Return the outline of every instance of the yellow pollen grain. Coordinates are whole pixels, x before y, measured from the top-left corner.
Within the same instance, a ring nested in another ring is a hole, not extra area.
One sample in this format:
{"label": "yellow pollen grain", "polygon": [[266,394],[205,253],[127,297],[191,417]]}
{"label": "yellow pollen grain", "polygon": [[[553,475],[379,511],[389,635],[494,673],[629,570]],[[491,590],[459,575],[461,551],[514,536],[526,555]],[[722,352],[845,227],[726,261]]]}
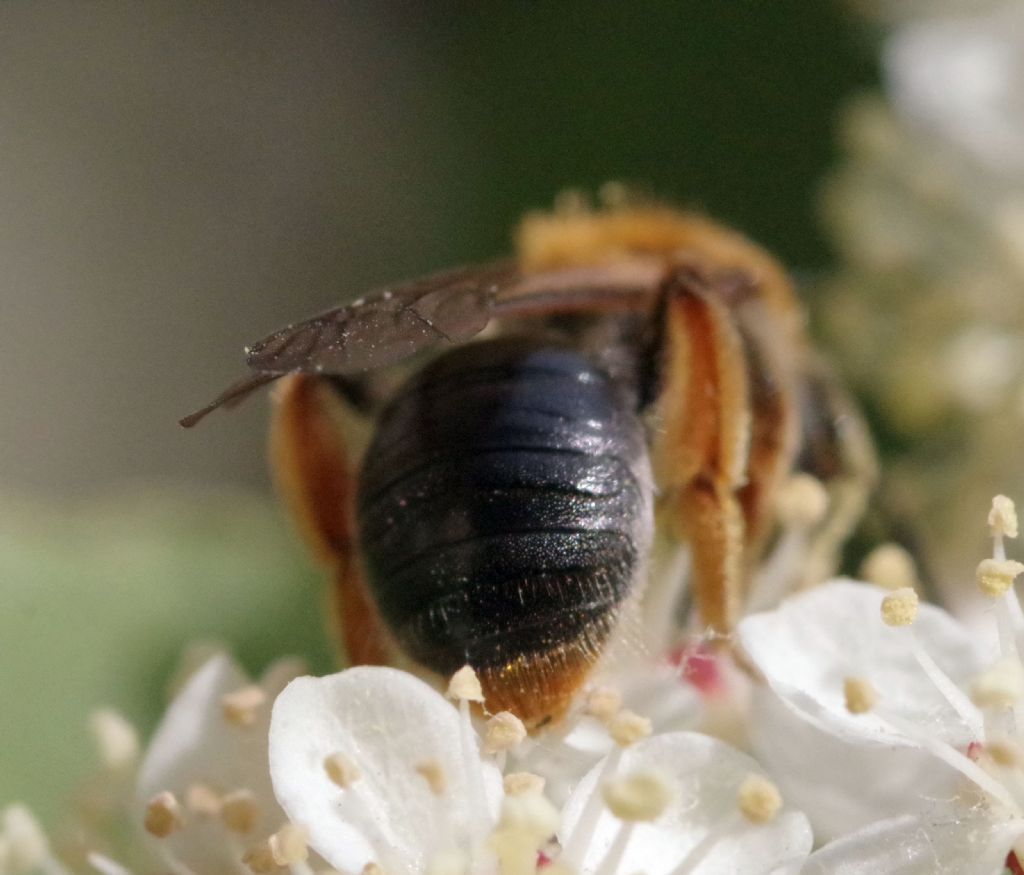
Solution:
{"label": "yellow pollen grain", "polygon": [[776,786],[769,780],[763,776],[751,773],[744,780],[737,791],[737,801],[741,812],[750,822],[758,824],[764,824],[773,821],[782,807],[782,798]]}
{"label": "yellow pollen grain", "polygon": [[249,727],[255,724],[259,710],[266,704],[266,694],[259,686],[249,685],[224,695],[221,700],[223,716],[228,722],[238,727]]}
{"label": "yellow pollen grain", "polygon": [[510,750],[519,746],[527,736],[526,728],[522,721],[510,712],[505,711],[497,713],[487,721],[484,733],[484,750],[488,753],[495,753]]}
{"label": "yellow pollen grain", "polygon": [[1024,670],[1017,658],[1009,657],[998,661],[974,679],[970,686],[971,701],[980,708],[991,707],[997,708],[1010,707],[1024,698]]}
{"label": "yellow pollen grain", "polygon": [[976,580],[981,591],[987,596],[994,598],[1002,597],[1013,584],[1014,580],[1024,569],[1024,565],[1015,560],[998,560],[989,558],[981,561],[977,567],[976,574]]}
{"label": "yellow pollen grain", "polygon": [[504,775],[503,784],[505,794],[511,796],[533,794],[542,795],[546,783],[544,777],[528,772],[518,772]]}
{"label": "yellow pollen grain", "polygon": [[484,698],[482,688],[478,676],[471,666],[465,665],[452,676],[449,683],[447,693],[450,698],[458,701],[483,702]]}
{"label": "yellow pollen grain", "polygon": [[151,834],[159,838],[164,838],[181,829],[184,825],[181,809],[175,796],[168,791],[164,791],[151,798],[147,803],[144,824],[145,829]]}
{"label": "yellow pollen grain", "polygon": [[823,520],[828,510],[828,494],[824,486],[818,479],[807,473],[800,473],[791,477],[780,487],[776,499],[776,509],[781,523],[786,526],[805,529],[813,527]]}
{"label": "yellow pollen grain", "polygon": [[917,594],[912,588],[903,587],[890,593],[883,598],[881,605],[881,616],[884,623],[892,627],[902,627],[912,625],[917,616],[919,600]]}
{"label": "yellow pollen grain", "polygon": [[323,765],[326,773],[331,781],[338,787],[343,789],[350,786],[361,777],[361,772],[352,760],[342,753],[337,752],[325,757]]}
{"label": "yellow pollen grain", "polygon": [[438,796],[444,794],[447,788],[447,778],[441,765],[437,760],[428,760],[416,765],[415,769],[426,781],[431,791]]}
{"label": "yellow pollen grain", "polygon": [[253,792],[243,789],[231,792],[223,797],[221,808],[221,818],[226,827],[231,831],[241,834],[249,834],[255,827],[260,814]]}
{"label": "yellow pollen grain", "polygon": [[267,840],[273,859],[278,866],[291,866],[305,861],[308,857],[308,831],[302,826],[291,823],[287,823]]}
{"label": "yellow pollen grain", "polygon": [[603,722],[607,723],[612,720],[622,707],[622,695],[617,689],[607,686],[599,686],[590,691],[587,697],[585,705],[585,712]]}
{"label": "yellow pollen grain", "polygon": [[624,708],[612,718],[608,725],[610,735],[617,744],[623,747],[629,746],[651,735],[652,731],[652,725],[650,720]]}
{"label": "yellow pollen grain", "polygon": [[185,805],[190,812],[207,817],[216,817],[220,815],[223,802],[221,795],[208,785],[201,783],[196,783],[188,787],[185,794]]}
{"label": "yellow pollen grain", "polygon": [[878,694],[870,682],[863,678],[849,677],[844,680],[844,697],[847,710],[853,714],[862,714],[871,711],[878,701]]}
{"label": "yellow pollen grain", "polygon": [[1014,502],[1006,496],[998,495],[993,498],[992,505],[988,517],[988,524],[994,537],[1002,535],[1011,538],[1018,538],[1018,518]]}
{"label": "yellow pollen grain", "polygon": [[602,798],[611,812],[621,820],[630,822],[653,821],[663,813],[671,801],[671,789],[665,780],[655,773],[637,773],[609,781],[602,789]]}
{"label": "yellow pollen grain", "polygon": [[889,590],[908,588],[917,589],[919,581],[916,565],[910,553],[900,545],[893,543],[885,543],[872,550],[864,560],[860,568],[860,575],[864,580]]}

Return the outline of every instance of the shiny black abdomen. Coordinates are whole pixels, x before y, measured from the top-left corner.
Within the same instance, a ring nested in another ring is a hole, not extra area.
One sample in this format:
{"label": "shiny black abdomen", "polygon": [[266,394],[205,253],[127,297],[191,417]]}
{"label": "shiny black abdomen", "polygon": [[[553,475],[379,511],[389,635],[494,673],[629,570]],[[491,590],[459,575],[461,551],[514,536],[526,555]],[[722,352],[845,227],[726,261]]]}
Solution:
{"label": "shiny black abdomen", "polygon": [[450,351],[410,380],[382,415],[362,468],[358,506],[360,541],[376,601],[403,650],[424,666],[448,674],[467,662],[477,667],[492,667],[564,645],[601,647],[646,552],[650,533],[651,488],[642,426],[619,387],[578,351],[509,338],[476,343]]}

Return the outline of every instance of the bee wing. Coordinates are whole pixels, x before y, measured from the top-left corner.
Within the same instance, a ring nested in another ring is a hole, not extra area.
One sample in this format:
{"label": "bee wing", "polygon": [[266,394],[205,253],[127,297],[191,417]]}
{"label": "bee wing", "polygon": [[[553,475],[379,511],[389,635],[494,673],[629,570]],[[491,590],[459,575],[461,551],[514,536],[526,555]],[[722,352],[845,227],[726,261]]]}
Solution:
{"label": "bee wing", "polygon": [[279,330],[246,349],[247,365],[254,373],[236,382],[207,406],[179,421],[189,428],[220,406],[233,406],[257,388],[289,373],[342,376],[351,375],[398,363],[434,346],[465,342],[480,333],[494,317],[504,315],[538,315],[576,310],[635,309],[646,307],[664,269],[655,262],[633,261],[598,266],[570,268],[525,275],[510,261],[460,268],[376,291],[347,304]]}

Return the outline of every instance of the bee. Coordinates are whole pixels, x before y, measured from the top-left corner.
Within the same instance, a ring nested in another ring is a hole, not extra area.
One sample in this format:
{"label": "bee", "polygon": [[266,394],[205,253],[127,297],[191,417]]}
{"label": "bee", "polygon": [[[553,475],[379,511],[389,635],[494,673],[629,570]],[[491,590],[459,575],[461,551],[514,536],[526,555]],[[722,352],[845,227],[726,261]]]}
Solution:
{"label": "bee", "polygon": [[[280,380],[271,429],[271,456],[280,489],[333,580],[334,616],[352,664],[407,663],[442,677],[469,663],[481,678],[487,711],[511,710],[533,728],[560,717],[604,653],[622,617],[643,598],[653,625],[680,613],[681,580],[646,582],[655,535],[689,557],[685,578],[700,626],[726,636],[739,616],[749,581],[776,532],[775,497],[784,482],[797,470],[813,473],[837,499],[820,528],[825,552],[833,552],[862,502],[870,456],[855,416],[811,349],[791,280],[775,259],[741,235],[701,216],[651,204],[625,203],[598,209],[580,206],[527,216],[518,229],[516,259],[449,271],[387,288],[277,331],[246,350],[249,374],[180,424],[189,428],[217,407],[233,405],[264,384]],[[348,411],[371,413],[374,432],[363,453],[354,452]],[[382,391],[381,382],[398,370],[405,381]]]}

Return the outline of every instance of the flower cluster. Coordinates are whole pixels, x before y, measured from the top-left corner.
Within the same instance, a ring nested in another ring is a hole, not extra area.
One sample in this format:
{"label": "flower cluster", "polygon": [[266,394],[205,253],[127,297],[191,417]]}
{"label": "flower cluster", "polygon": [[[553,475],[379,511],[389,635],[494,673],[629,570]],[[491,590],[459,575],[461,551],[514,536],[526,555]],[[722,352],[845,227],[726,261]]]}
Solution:
{"label": "flower cluster", "polygon": [[[1005,539],[1018,536],[1013,503],[1000,495],[988,515],[995,549],[976,566],[976,583],[990,606],[984,623],[968,628],[894,577],[895,589],[837,579],[742,620],[731,647],[746,675],[731,669],[729,651],[690,645],[664,661],[595,680],[560,727],[531,737],[514,713],[486,714],[479,680],[468,665],[452,677],[445,694],[406,672],[386,667],[357,667],[324,678],[305,677],[293,661],[278,662],[255,684],[223,652],[212,656],[186,679],[143,755],[131,727],[111,712],[98,712],[91,721],[103,762],[102,790],[57,852],[26,809],[12,805],[0,818],[0,873],[60,875],[90,869],[108,875],[167,872],[197,875],[289,872],[293,875],[334,872],[373,875],[713,875],[739,872],[769,875],[858,875],[864,873],[991,875],[1024,870],[1024,615],[1012,584],[1024,565],[1006,556]],[[725,726],[743,751],[708,733]]]}
{"label": "flower cluster", "polygon": [[1024,488],[1024,471],[1014,450],[1024,419],[1024,309],[1020,305],[1024,263],[1024,6],[1016,0],[869,0],[889,25],[883,46],[884,94],[859,97],[846,111],[839,134],[846,160],[825,186],[824,217],[842,257],[842,270],[821,288],[817,310],[823,339],[872,411],[880,444],[888,453],[882,500],[889,513],[924,527],[930,559],[943,579],[961,579],[974,549],[960,534],[973,531],[969,516],[997,490]]}

